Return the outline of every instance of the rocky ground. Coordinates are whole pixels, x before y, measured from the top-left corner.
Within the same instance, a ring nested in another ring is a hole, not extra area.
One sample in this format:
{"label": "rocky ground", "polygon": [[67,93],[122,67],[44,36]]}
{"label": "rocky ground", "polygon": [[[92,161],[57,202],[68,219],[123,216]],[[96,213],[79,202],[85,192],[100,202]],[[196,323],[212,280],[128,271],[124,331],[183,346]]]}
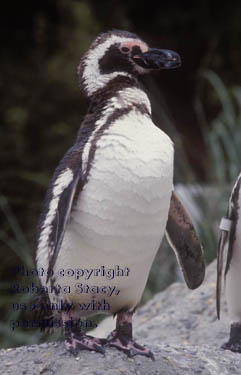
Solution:
{"label": "rocky ground", "polygon": [[[105,356],[92,352],[82,352],[79,357],[75,358],[66,352],[62,342],[29,346],[9,349],[0,351],[0,374],[54,374],[63,375],[67,374],[120,375],[130,374],[149,375],[155,374],[170,375],[189,375],[202,374],[233,375],[241,373],[241,354],[220,350],[220,345],[228,339],[229,333],[229,325],[225,303],[222,304],[222,320],[217,322],[215,308],[215,297],[216,263],[214,262],[207,269],[205,281],[201,287],[194,291],[188,290],[184,284],[180,282],[173,284],[163,292],[158,294],[144,306],[137,311],[134,321],[134,335],[137,341],[149,347],[155,355],[155,361],[142,357],[137,357],[129,360],[124,354],[112,349],[107,349]],[[108,318],[99,325],[93,333],[97,336],[107,336],[114,326],[113,318]]]}

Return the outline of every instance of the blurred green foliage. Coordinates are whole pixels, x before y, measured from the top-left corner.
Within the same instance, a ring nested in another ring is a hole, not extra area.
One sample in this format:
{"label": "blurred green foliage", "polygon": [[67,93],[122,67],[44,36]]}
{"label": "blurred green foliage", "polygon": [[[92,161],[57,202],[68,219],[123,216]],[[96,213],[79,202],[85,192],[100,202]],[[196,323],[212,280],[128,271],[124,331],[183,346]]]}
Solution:
{"label": "blurred green foliage", "polygon": [[[206,255],[208,261],[212,260],[216,255],[217,244],[218,240],[217,235],[219,222],[222,216],[226,215],[229,197],[233,186],[240,172],[241,164],[241,86],[235,85],[236,86],[227,87],[219,76],[214,71],[208,70],[200,72],[200,77],[202,89],[199,93],[197,108],[198,118],[202,126],[203,134],[209,158],[209,162],[207,170],[209,188],[209,192],[202,190],[196,197],[197,203],[200,208],[204,219],[199,225],[200,232],[200,236],[205,247],[208,251]],[[207,107],[211,107],[216,108],[215,113],[212,118],[208,120],[208,114],[205,108],[205,102]]]}
{"label": "blurred green foliage", "polygon": [[[2,222],[0,230],[0,249],[1,253],[0,276],[1,291],[0,304],[1,321],[0,326],[1,346],[5,347],[38,342],[42,336],[38,330],[18,330],[11,332],[8,325],[9,319],[23,319],[28,316],[25,312],[13,311],[11,303],[29,301],[30,295],[12,295],[8,289],[15,279],[12,269],[22,264],[28,269],[34,268],[34,232],[48,182],[59,160],[72,144],[86,110],[86,101],[79,92],[76,71],[80,57],[99,32],[114,28],[127,29],[137,33],[154,46],[175,49],[182,55],[183,67],[178,71],[161,73],[149,78],[143,78],[143,83],[151,97],[154,121],[172,137],[176,149],[175,172],[175,182],[216,184],[216,198],[223,197],[221,205],[216,205],[222,212],[228,192],[223,195],[222,186],[233,182],[240,168],[240,76],[240,24],[240,3],[235,1],[221,5],[217,1],[183,2],[175,1],[157,4],[155,0],[150,0],[148,4],[133,0],[125,2],[119,0],[107,1],[48,0],[31,2],[25,8],[22,2],[11,3],[6,4],[6,11],[1,13],[0,89],[2,93],[0,107],[0,164],[1,168],[0,211]],[[164,288],[175,279],[175,259],[170,249],[164,246],[153,267],[143,301],[147,300],[155,292]],[[221,216],[219,210],[210,209],[206,195],[202,194],[196,199],[205,219],[201,222],[200,232],[209,262],[214,256],[216,233],[211,224]],[[21,283],[30,282],[21,278]]]}
{"label": "blurred green foliage", "polygon": [[212,71],[204,71],[203,76],[211,86],[214,92],[212,94],[219,103],[221,108],[211,122],[211,129],[207,127],[204,127],[204,137],[207,143],[207,147],[210,154],[211,164],[208,170],[209,179],[211,182],[215,182],[221,185],[225,185],[227,183],[234,183],[240,171],[241,165],[241,86],[235,86],[228,89],[218,75]]}

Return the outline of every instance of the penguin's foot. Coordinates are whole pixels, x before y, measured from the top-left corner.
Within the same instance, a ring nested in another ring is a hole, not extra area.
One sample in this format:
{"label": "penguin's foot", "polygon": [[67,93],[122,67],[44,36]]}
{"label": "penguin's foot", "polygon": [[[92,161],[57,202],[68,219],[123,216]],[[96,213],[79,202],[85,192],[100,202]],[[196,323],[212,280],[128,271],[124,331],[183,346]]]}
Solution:
{"label": "penguin's foot", "polygon": [[128,312],[122,312],[117,314],[117,318],[116,329],[108,336],[107,341],[108,346],[117,348],[118,350],[122,351],[130,357],[133,357],[137,355],[140,355],[148,357],[154,360],[154,356],[152,352],[144,347],[138,344],[133,340],[132,335],[132,313]]}
{"label": "penguin's foot", "polygon": [[104,346],[108,340],[104,339],[96,338],[92,336],[87,335],[83,332],[82,332],[80,328],[74,325],[73,326],[73,321],[74,317],[69,313],[63,312],[62,317],[64,323],[65,345],[66,350],[70,352],[75,356],[79,355],[77,354],[82,350],[86,350],[95,351],[103,354],[105,353]]}
{"label": "penguin's foot", "polygon": [[67,350],[67,351],[71,352],[74,356],[78,355],[79,351],[84,350],[96,351],[97,352],[105,355],[105,351],[103,347],[106,344],[107,340],[105,339],[96,338],[91,336],[85,335],[84,333],[80,332],[77,334],[73,332],[71,332],[65,340],[65,346]]}
{"label": "penguin's foot", "polygon": [[241,340],[238,341],[240,342],[234,342],[231,340],[227,341],[229,342],[223,344],[221,347],[221,348],[225,350],[229,350],[235,352],[237,352],[241,353]]}
{"label": "penguin's foot", "polygon": [[238,352],[241,353],[241,324],[239,323],[235,323],[231,325],[230,333],[230,337],[228,342],[223,344],[221,347],[221,348],[225,350],[229,350],[234,352]]}
{"label": "penguin's foot", "polygon": [[152,352],[148,349],[142,346],[137,343],[132,339],[129,339],[123,336],[114,335],[116,331],[113,331],[110,336],[113,337],[108,339],[108,344],[110,347],[114,347],[121,351],[123,351],[129,357],[133,357],[137,355],[140,355],[148,357],[154,360],[154,356]]}

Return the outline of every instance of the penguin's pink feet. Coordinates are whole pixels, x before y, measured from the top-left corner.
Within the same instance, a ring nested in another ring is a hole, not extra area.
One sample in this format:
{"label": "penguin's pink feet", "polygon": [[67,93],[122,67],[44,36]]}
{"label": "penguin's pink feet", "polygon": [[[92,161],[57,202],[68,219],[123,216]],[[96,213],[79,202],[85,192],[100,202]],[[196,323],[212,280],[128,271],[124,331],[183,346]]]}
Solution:
{"label": "penguin's pink feet", "polygon": [[86,350],[95,351],[103,354],[105,353],[104,346],[108,340],[104,339],[96,338],[92,336],[87,335],[83,332],[82,332],[80,327],[74,325],[73,322],[74,320],[70,313],[62,312],[62,318],[64,323],[65,343],[65,348],[75,356],[79,355],[77,354],[82,350]]}
{"label": "penguin's pink feet", "polygon": [[106,341],[105,339],[101,339],[86,335],[82,332],[76,332],[71,331],[73,332],[69,332],[66,334],[65,345],[67,351],[71,352],[74,356],[78,356],[79,351],[84,350],[96,351],[97,352],[102,354],[106,353],[103,347],[105,345]]}
{"label": "penguin's pink feet", "polygon": [[99,339],[91,336],[87,336],[81,332],[77,335],[76,333],[71,333],[68,338],[65,339],[65,346],[67,350],[75,356],[77,356],[80,351],[83,350],[93,350],[98,353],[105,354],[105,350],[104,350],[103,346],[106,342],[106,340],[104,339]]}
{"label": "penguin's pink feet", "polygon": [[132,335],[132,313],[128,312],[121,312],[117,314],[116,329],[111,333],[107,339],[108,340],[107,344],[111,347],[114,347],[121,351],[122,351],[130,357],[133,357],[137,355],[140,355],[148,357],[154,360],[154,356],[152,352],[144,347],[138,344],[133,340]]}

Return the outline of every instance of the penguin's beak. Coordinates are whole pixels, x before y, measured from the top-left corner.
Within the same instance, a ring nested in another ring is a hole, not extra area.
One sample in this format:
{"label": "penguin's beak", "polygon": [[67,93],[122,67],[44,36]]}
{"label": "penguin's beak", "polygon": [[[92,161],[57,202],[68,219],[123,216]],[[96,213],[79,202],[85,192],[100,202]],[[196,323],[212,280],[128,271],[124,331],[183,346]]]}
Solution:
{"label": "penguin's beak", "polygon": [[178,53],[175,52],[175,51],[163,49],[158,49],[150,48],[147,52],[140,54],[133,54],[132,58],[135,63],[143,68],[148,69],[173,69],[178,67],[181,66],[181,59]]}

